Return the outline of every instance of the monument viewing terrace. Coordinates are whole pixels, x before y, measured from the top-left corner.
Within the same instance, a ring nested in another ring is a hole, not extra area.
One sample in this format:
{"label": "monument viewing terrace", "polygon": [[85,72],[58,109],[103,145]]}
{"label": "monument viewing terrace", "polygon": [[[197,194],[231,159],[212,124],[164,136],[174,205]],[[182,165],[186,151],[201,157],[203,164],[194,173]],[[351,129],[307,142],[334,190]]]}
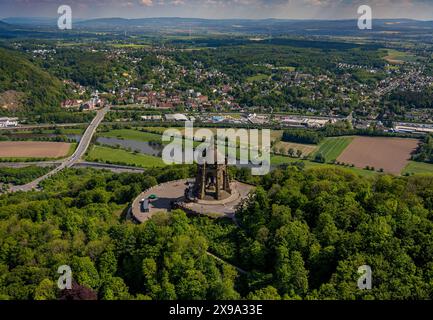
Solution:
{"label": "monument viewing terrace", "polygon": [[214,218],[220,218],[227,217],[233,219],[237,209],[254,189],[254,187],[237,181],[230,181],[227,163],[227,157],[225,163],[218,163],[215,158],[215,163],[205,163],[199,164],[195,179],[187,179],[169,182],[155,186],[145,191],[136,198],[132,205],[130,212],[131,218],[137,222],[141,223],[151,218],[155,213],[162,212],[168,212],[174,209],[181,209],[190,214],[205,215]]}

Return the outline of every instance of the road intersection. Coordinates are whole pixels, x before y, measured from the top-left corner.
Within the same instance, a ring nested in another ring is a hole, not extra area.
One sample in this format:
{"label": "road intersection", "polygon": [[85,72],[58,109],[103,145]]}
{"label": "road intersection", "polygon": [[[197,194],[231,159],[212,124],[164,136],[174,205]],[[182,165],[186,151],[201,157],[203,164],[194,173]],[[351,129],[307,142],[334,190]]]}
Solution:
{"label": "road intersection", "polygon": [[97,111],[97,114],[90,124],[87,128],[80,141],[78,146],[73,155],[60,162],[60,165],[45,175],[25,185],[18,186],[14,186],[9,189],[9,192],[17,192],[21,191],[25,192],[30,191],[38,189],[39,183],[54,175],[66,168],[70,168],[79,161],[86,152],[89,146],[93,136],[110,108],[111,107],[107,106]]}

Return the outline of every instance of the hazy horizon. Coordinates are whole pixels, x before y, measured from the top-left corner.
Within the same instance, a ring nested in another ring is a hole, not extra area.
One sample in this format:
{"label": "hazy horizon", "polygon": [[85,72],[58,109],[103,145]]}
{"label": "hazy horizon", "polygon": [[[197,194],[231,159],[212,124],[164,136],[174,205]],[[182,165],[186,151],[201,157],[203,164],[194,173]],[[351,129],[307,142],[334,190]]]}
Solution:
{"label": "hazy horizon", "polygon": [[12,17],[51,18],[58,18],[57,9],[60,5],[69,4],[73,10],[73,14],[76,19],[119,18],[131,19],[148,18],[175,18],[230,19],[249,19],[253,20],[264,19],[311,20],[345,20],[358,18],[357,9],[360,5],[367,4],[372,7],[374,19],[400,19],[433,20],[433,2],[426,0],[381,0],[377,1],[367,0],[92,0],[77,0],[70,3],[65,0],[0,0],[0,19]]}
{"label": "hazy horizon", "polygon": [[[75,19],[82,21],[86,21],[102,19],[120,19],[129,20],[152,19],[190,19],[213,20],[249,20],[253,21],[268,20],[295,21],[340,21],[357,20],[357,18],[328,19],[318,18],[285,18],[287,19],[281,18],[264,17],[262,18],[244,18],[240,17],[226,18],[205,18],[186,16],[156,16],[142,17],[132,18],[117,16],[108,16],[104,17],[95,17],[81,18],[79,17]],[[0,20],[15,19],[26,19],[57,20],[58,17],[38,16],[9,16],[1,17],[0,15]],[[433,21],[433,19],[421,19],[401,17],[390,18],[380,17],[376,17],[376,19],[383,20],[405,20],[422,21],[426,22]]]}

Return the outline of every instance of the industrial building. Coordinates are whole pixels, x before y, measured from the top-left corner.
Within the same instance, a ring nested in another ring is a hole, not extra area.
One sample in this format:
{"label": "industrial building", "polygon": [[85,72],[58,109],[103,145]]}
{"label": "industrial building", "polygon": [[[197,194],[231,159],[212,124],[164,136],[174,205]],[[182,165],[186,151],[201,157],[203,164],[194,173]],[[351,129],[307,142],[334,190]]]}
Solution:
{"label": "industrial building", "polygon": [[0,128],[13,127],[19,126],[18,125],[18,118],[15,118],[4,117],[0,118]]}

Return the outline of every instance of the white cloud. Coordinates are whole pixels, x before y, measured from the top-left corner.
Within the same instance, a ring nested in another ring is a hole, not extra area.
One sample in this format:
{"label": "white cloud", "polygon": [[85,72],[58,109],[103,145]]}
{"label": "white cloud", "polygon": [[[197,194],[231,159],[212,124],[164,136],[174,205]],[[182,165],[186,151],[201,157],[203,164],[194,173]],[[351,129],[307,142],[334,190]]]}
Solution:
{"label": "white cloud", "polygon": [[146,6],[153,6],[153,0],[141,0],[139,1],[141,5]]}

